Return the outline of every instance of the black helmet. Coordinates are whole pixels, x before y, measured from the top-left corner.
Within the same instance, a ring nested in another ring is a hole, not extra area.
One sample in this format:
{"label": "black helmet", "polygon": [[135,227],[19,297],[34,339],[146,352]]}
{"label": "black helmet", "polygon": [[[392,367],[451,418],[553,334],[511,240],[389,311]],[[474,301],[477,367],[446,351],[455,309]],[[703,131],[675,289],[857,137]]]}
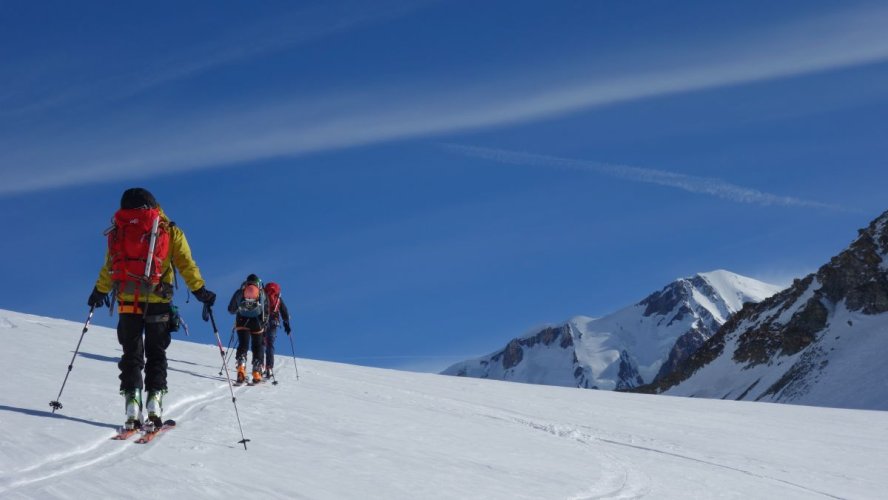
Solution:
{"label": "black helmet", "polygon": [[147,190],[143,188],[129,188],[123,194],[121,200],[121,209],[131,209],[147,207],[150,208],[156,208],[158,205],[154,196]]}
{"label": "black helmet", "polygon": [[247,275],[246,282],[251,283],[261,283],[261,281],[258,276],[254,274]]}

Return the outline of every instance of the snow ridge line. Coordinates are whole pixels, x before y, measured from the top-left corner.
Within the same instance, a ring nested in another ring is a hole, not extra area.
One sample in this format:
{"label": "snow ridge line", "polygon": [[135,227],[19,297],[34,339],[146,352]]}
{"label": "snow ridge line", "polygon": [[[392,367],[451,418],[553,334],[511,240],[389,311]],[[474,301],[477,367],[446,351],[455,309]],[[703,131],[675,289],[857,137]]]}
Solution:
{"label": "snow ridge line", "polygon": [[[119,443],[112,443],[109,437],[104,437],[91,445],[84,447],[76,448],[72,451],[53,455],[44,460],[10,472],[0,477],[0,493],[7,492],[19,487],[67,474],[109,459],[128,451],[128,447]],[[188,405],[177,418],[181,418],[190,413],[199,407],[204,407],[215,401],[230,397],[228,393],[226,384],[204,393],[182,400],[171,406],[171,410]],[[112,449],[97,456],[85,456],[96,450],[103,447]],[[29,478],[21,476],[37,469],[37,474],[31,474]],[[43,467],[55,465],[54,470],[44,471]],[[227,393],[220,395],[213,395],[225,388]],[[1,483],[8,480],[6,484]]]}

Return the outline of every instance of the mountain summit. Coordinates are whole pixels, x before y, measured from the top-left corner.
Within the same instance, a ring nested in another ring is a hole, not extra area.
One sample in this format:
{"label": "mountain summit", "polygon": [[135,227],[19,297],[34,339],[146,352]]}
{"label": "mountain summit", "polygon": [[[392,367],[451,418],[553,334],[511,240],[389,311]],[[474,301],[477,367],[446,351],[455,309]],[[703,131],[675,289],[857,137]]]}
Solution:
{"label": "mountain summit", "polygon": [[780,287],[722,270],[717,270],[677,280],[633,305],[601,318],[575,317],[563,325],[547,327],[532,335],[514,339],[503,349],[489,355],[455,364],[441,373],[452,375],[532,383],[612,390],[634,388],[665,376],[693,353],[747,302],[758,302],[776,293]]}
{"label": "mountain summit", "polygon": [[726,323],[720,331],[685,362],[644,390],[674,395],[777,402],[888,410],[888,386],[885,382],[885,356],[888,351],[888,211],[859,232],[855,241],[816,272],[794,283],[791,287],[759,304],[745,308]]}

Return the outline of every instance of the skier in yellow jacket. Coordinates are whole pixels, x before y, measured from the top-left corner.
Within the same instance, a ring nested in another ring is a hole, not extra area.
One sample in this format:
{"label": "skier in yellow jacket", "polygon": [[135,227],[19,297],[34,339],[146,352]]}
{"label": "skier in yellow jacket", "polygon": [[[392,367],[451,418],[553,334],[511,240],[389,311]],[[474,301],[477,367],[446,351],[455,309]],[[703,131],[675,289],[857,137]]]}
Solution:
{"label": "skier in yellow jacket", "polygon": [[[157,264],[153,270],[156,283],[145,280],[141,284],[129,278],[123,265],[133,266],[131,261],[142,260],[137,266],[145,266],[146,258],[143,254],[140,259],[123,256],[123,250],[112,254],[110,247],[88,302],[91,307],[111,306],[116,298],[118,305],[119,320],[116,334],[123,351],[119,364],[120,390],[126,401],[126,429],[142,427],[142,389],[148,390],[145,405],[148,420],[158,428],[162,422],[162,399],[167,390],[167,365],[166,350],[171,341],[171,321],[175,320],[171,306],[175,269],[180,274],[188,287],[199,301],[210,306],[215,303],[215,294],[207,289],[198,267],[194,261],[185,234],[163,213],[151,192],[141,188],[131,188],[123,193],[120,213],[135,214],[154,209],[159,216],[159,224],[164,234],[157,243],[158,251],[161,246],[166,255],[156,260]],[[150,250],[155,250],[154,239]],[[109,298],[110,292],[114,292],[114,298]],[[119,229],[116,225],[108,231]],[[142,374],[144,368],[144,385]]]}

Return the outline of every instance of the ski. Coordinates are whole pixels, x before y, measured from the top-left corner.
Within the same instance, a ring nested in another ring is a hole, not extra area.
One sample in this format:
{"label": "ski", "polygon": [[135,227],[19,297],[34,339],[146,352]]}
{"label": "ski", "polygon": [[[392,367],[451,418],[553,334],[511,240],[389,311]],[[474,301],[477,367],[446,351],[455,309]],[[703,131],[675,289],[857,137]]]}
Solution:
{"label": "ski", "polygon": [[163,433],[174,428],[176,426],[176,422],[172,420],[166,420],[160,428],[147,432],[142,433],[142,436],[134,442],[141,444],[146,444],[152,441],[154,438]]}
{"label": "ski", "polygon": [[128,429],[122,428],[118,430],[118,434],[112,437],[111,440],[126,440],[133,435],[139,433],[139,429]]}

